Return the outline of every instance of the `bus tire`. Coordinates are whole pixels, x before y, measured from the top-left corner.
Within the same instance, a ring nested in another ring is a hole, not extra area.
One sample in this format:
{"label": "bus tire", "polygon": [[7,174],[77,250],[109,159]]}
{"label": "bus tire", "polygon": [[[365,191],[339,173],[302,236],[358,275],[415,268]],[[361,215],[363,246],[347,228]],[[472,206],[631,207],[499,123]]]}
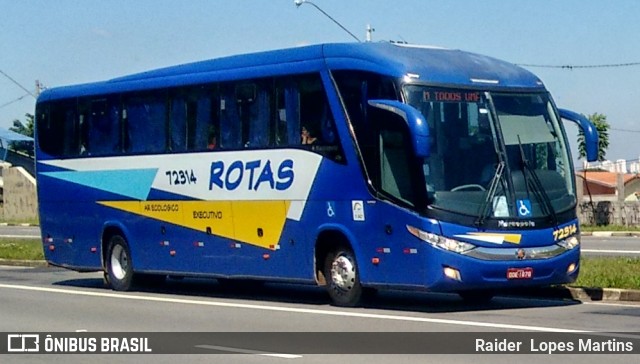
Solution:
{"label": "bus tire", "polygon": [[325,260],[324,272],[327,282],[326,286],[329,295],[332,301],[336,306],[351,307],[357,306],[361,301],[363,293],[363,287],[361,286],[357,264],[354,253],[349,248],[339,248],[334,252],[328,254]]}
{"label": "bus tire", "polygon": [[131,256],[129,247],[125,239],[121,236],[116,234],[111,237],[109,241],[106,260],[106,266],[108,281],[112,289],[118,291],[130,291],[133,287],[133,270]]}

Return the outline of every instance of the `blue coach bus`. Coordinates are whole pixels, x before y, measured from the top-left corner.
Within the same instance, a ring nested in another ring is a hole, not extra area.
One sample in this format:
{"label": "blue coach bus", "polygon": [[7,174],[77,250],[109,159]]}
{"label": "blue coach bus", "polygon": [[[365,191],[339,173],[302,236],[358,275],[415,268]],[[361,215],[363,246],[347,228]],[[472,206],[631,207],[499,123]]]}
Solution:
{"label": "blue coach bus", "polygon": [[216,278],[231,284],[242,281],[286,281],[326,286],[334,305],[356,306],[367,289],[415,289],[459,293],[463,298],[490,299],[498,290],[574,282],[579,272],[580,243],[574,171],[562,118],[576,122],[585,133],[588,159],[596,159],[597,131],[582,115],[557,109],[542,82],[530,72],[506,62],[465,51],[383,43],[317,45],[228,57],[166,68],[95,83],[49,89],[42,93],[36,105],[36,155],[40,220],[46,259],[50,264],[80,271],[102,271],[113,290],[130,290],[138,281],[164,279],[167,275]]}

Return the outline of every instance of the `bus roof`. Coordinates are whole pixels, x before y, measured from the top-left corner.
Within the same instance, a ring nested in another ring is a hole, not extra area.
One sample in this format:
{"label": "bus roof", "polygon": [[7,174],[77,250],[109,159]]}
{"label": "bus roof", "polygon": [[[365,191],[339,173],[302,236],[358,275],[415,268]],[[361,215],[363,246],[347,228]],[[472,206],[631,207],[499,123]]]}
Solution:
{"label": "bus roof", "polygon": [[80,85],[54,88],[43,92],[39,101],[43,101],[70,97],[95,95],[161,88],[247,78],[256,78],[317,71],[326,68],[334,70],[347,69],[369,71],[395,77],[409,76],[413,82],[422,82],[434,85],[465,87],[482,87],[486,88],[544,90],[543,83],[532,73],[516,65],[490,57],[459,50],[382,42],[353,43],[323,44],[232,56],[180,65],[134,74],[105,81]]}

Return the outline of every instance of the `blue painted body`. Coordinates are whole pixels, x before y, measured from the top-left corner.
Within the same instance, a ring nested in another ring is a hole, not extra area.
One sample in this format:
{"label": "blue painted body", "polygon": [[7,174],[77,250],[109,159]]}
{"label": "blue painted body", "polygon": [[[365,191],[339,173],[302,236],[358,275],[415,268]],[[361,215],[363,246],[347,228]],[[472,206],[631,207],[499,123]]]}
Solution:
{"label": "blue painted body", "polygon": [[[118,227],[130,243],[134,269],[139,272],[221,277],[244,277],[315,283],[314,260],[316,238],[324,231],[339,231],[349,240],[358,261],[361,282],[366,286],[454,291],[481,288],[501,288],[558,284],[574,281],[579,270],[566,274],[566,266],[579,260],[579,247],[552,259],[538,260],[485,261],[433,247],[408,232],[407,225],[447,237],[479,230],[473,227],[434,221],[418,213],[373,196],[365,178],[338,95],[330,75],[333,70],[363,70],[397,78],[412,74],[419,75],[419,81],[430,85],[535,92],[545,91],[542,82],[528,71],[503,61],[463,51],[400,46],[386,43],[365,43],[361,44],[328,44],[230,57],[167,68],[90,84],[49,89],[43,92],[37,103],[76,97],[165,88],[214,82],[317,72],[321,74],[345,155],[346,164],[322,158],[299,221],[287,218],[279,240],[279,249],[268,249],[134,214],[100,205],[96,201],[176,200],[189,201],[190,197],[151,188],[147,196],[131,183],[149,183],[131,179],[115,180],[111,184],[121,184],[109,192],[95,187],[98,183],[73,184],[48,174],[65,170],[46,163],[53,158],[37,150],[38,192],[40,204],[40,215],[46,258],[53,264],[79,270],[103,270],[103,234],[108,227]],[[502,230],[498,232],[522,234],[521,248],[553,245],[553,229]],[[507,280],[506,269],[533,267],[534,278],[530,280]],[[364,201],[365,221],[354,221],[352,201]],[[463,278],[462,283],[443,276],[443,267],[456,267]],[[215,158],[214,153],[202,153],[193,158],[207,162]],[[578,224],[574,216],[558,225]],[[480,84],[472,80],[494,80],[492,85]],[[496,247],[488,243],[473,242],[478,246]],[[142,181],[151,177],[143,173],[138,173]]]}

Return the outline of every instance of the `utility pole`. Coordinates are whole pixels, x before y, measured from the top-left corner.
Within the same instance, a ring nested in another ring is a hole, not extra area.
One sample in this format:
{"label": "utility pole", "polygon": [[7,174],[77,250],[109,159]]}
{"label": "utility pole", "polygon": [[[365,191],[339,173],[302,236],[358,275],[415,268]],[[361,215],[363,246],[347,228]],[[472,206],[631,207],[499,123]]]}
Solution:
{"label": "utility pole", "polygon": [[370,24],[367,24],[366,33],[366,42],[371,42],[372,40],[372,34],[375,30],[376,29],[372,28]]}
{"label": "utility pole", "polygon": [[40,82],[39,80],[35,80],[35,97],[38,98],[41,92],[44,88],[44,86]]}

